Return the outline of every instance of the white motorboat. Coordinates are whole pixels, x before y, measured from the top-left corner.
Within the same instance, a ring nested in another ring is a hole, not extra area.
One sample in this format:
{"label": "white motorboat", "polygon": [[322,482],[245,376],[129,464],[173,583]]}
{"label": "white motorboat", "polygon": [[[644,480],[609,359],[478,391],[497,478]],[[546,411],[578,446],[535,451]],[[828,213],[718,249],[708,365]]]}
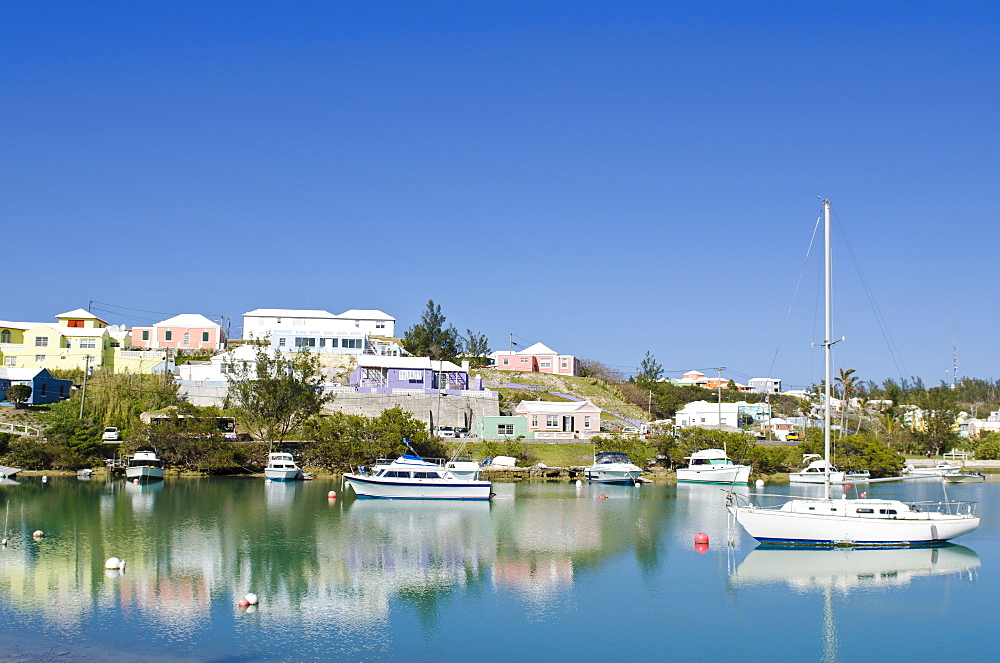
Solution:
{"label": "white motorboat", "polygon": [[911,476],[934,476],[938,477],[959,474],[963,468],[961,466],[952,464],[945,461],[941,461],[930,467],[916,467],[909,464],[902,472]]}
{"label": "white motorboat", "polygon": [[824,464],[823,469],[825,497],[819,499],[793,498],[777,506],[762,506],[732,492],[727,495],[727,507],[734,518],[750,535],[762,543],[804,545],[898,546],[939,543],[973,531],[979,526],[980,520],[975,514],[976,503],[949,501],[930,503],[907,503],[899,500],[870,498],[854,499],[831,499],[830,492],[832,466],[829,462],[831,446],[831,405],[832,341],[831,310],[832,306],[830,220],[830,202],[824,200],[825,272],[825,333],[823,342],[825,363],[824,400]]}
{"label": "white motorboat", "polygon": [[826,460],[817,454],[808,454],[803,456],[803,462],[812,458],[818,459],[809,463],[802,471],[789,473],[789,482],[800,484],[822,484],[828,481],[833,484],[841,484],[845,482],[846,476],[846,472],[840,471]]}
{"label": "white motorboat", "polygon": [[478,479],[480,471],[480,463],[469,458],[465,457],[463,458],[453,458],[446,461],[444,468],[451,474],[457,478],[466,479]]}
{"label": "white motorboat", "polygon": [[478,471],[473,478],[467,478],[460,470],[458,475],[440,464],[427,461],[414,454],[406,454],[388,463],[378,462],[371,474],[355,473],[345,473],[344,478],[359,497],[395,499],[431,499],[488,500],[492,495],[490,481],[478,479]]}
{"label": "white motorboat", "polygon": [[948,474],[942,476],[943,480],[950,483],[981,483],[986,481],[986,476],[979,472],[972,472],[970,473]]}
{"label": "white motorboat", "polygon": [[684,460],[689,460],[688,467],[676,469],[676,477],[678,482],[692,482],[726,484],[735,483],[748,483],[752,466],[733,463],[724,450],[720,449],[706,449],[695,452]]}
{"label": "white motorboat", "polygon": [[295,462],[293,457],[290,453],[284,452],[272,452],[268,454],[268,462],[264,473],[266,479],[273,481],[291,481],[304,479],[305,476],[303,472]]}
{"label": "white motorboat", "polygon": [[589,481],[610,484],[634,484],[638,482],[642,472],[641,468],[632,463],[628,455],[622,452],[615,452],[608,451],[597,453],[593,465],[584,469],[585,478]]}
{"label": "white motorboat", "polygon": [[153,447],[141,446],[136,451],[134,455],[128,457],[125,469],[125,475],[128,480],[136,479],[143,481],[158,480],[164,478],[164,471],[162,462],[158,457]]}

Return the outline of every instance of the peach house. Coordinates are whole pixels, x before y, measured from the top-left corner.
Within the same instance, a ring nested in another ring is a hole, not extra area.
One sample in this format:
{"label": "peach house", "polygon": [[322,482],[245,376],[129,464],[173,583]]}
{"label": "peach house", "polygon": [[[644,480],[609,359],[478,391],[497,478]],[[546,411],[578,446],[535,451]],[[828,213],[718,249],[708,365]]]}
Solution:
{"label": "peach house", "polygon": [[541,343],[537,343],[521,351],[517,352],[508,352],[498,351],[491,354],[495,364],[492,368],[503,370],[549,373],[575,376],[579,376],[579,361],[576,357],[557,353]]}
{"label": "peach house", "polygon": [[187,349],[224,349],[226,345],[226,336],[220,325],[199,314],[181,314],[155,324],[151,327],[136,327],[132,329],[130,342],[132,347],[160,349],[164,348]]}
{"label": "peach house", "polygon": [[526,418],[529,437],[537,439],[575,439],[588,438],[600,432],[601,424],[601,409],[588,401],[570,402],[536,401],[522,401],[514,410],[514,415]]}

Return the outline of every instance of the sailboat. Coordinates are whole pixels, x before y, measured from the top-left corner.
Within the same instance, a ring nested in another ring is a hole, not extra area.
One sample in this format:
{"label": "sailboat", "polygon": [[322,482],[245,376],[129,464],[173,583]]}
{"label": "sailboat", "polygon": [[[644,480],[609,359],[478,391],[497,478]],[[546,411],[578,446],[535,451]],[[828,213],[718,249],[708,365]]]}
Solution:
{"label": "sailboat", "polygon": [[980,520],[975,514],[976,503],[951,501],[914,503],[897,500],[872,498],[848,499],[845,494],[841,499],[832,499],[830,490],[831,414],[831,350],[836,341],[832,340],[832,287],[830,213],[830,201],[824,200],[825,271],[825,336],[823,344],[825,355],[824,452],[824,498],[793,498],[778,506],[760,506],[732,492],[727,495],[727,507],[731,515],[752,537],[765,544],[875,546],[923,545],[940,543],[973,531],[979,526]]}

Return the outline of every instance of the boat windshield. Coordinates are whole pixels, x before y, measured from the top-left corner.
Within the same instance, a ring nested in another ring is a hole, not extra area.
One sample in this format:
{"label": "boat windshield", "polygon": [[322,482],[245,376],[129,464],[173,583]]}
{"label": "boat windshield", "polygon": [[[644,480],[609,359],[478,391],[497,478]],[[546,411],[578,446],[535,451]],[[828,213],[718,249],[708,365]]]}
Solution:
{"label": "boat windshield", "polygon": [[600,452],[595,457],[595,464],[605,464],[620,463],[631,464],[630,458],[624,452]]}

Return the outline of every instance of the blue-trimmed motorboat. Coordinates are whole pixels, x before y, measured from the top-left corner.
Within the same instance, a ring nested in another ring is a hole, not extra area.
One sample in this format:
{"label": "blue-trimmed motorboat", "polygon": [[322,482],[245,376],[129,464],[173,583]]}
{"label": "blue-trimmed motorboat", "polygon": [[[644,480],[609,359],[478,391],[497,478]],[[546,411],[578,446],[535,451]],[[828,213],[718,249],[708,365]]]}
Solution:
{"label": "blue-trimmed motorboat", "polygon": [[345,473],[344,477],[358,497],[393,499],[440,499],[463,500],[489,500],[492,494],[490,481],[478,479],[478,471],[471,479],[463,473],[457,473],[440,464],[426,460],[414,454],[405,454],[390,462],[378,462],[369,473],[360,472]]}
{"label": "blue-trimmed motorboat", "polygon": [[643,469],[633,464],[627,454],[622,452],[605,451],[596,454],[593,465],[584,469],[585,478],[589,481],[598,483],[632,485],[638,483]]}

